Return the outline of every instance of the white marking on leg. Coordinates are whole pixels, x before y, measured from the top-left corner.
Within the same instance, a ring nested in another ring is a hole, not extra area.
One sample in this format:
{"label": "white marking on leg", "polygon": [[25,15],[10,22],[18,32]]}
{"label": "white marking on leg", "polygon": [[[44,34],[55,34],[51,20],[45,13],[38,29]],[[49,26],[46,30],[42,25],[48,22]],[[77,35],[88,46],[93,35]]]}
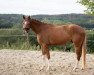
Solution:
{"label": "white marking on leg", "polygon": [[50,60],[48,59],[46,59],[47,64],[47,68],[46,71],[49,71],[50,67]]}
{"label": "white marking on leg", "polygon": [[41,70],[45,67],[46,63],[46,55],[44,55],[42,56],[43,60],[43,64],[41,68]]}
{"label": "white marking on leg", "polygon": [[73,70],[74,70],[75,72],[78,67],[79,61],[77,59],[75,66]]}

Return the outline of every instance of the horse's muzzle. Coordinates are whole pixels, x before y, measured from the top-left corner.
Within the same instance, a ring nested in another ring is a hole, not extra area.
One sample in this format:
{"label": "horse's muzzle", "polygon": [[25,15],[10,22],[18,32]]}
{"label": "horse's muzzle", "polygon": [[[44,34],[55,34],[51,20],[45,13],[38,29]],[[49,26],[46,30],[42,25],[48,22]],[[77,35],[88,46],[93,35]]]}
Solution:
{"label": "horse's muzzle", "polygon": [[26,36],[27,36],[27,35],[29,31],[29,29],[23,29],[23,35]]}

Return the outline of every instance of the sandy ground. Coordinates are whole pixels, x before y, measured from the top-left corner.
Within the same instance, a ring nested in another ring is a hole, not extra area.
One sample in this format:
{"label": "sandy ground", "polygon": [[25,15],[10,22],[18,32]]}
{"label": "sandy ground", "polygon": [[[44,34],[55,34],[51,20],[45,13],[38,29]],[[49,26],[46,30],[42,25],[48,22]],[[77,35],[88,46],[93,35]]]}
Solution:
{"label": "sandy ground", "polygon": [[50,62],[51,66],[50,71],[46,72],[45,67],[44,70],[40,70],[41,66],[42,66],[42,62],[41,51],[37,51],[21,50],[0,50],[0,75],[94,75],[94,55],[92,54],[87,54],[87,68],[85,70],[81,70],[81,61],[79,64],[79,68],[75,71],[72,70],[75,64],[75,55],[74,53],[64,52],[52,52],[51,50],[51,58]]}

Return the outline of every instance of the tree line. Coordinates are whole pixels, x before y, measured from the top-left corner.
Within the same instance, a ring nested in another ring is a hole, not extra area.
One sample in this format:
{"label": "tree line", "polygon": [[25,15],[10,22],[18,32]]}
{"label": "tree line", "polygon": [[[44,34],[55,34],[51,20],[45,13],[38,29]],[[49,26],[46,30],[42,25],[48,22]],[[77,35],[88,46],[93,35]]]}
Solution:
{"label": "tree line", "polygon": [[[94,16],[83,14],[62,14],[58,15],[31,15],[31,17],[40,21],[49,23],[54,24],[59,24],[59,25],[63,24],[67,24],[72,23],[77,24],[88,29],[94,28]],[[0,14],[0,28],[21,28],[22,26],[22,14]]]}

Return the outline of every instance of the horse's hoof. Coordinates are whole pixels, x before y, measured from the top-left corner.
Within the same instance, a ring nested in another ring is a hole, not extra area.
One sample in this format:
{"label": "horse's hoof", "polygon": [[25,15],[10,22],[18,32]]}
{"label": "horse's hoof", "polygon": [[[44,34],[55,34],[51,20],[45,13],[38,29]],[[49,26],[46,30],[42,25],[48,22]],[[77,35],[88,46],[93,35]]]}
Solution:
{"label": "horse's hoof", "polygon": [[81,70],[84,70],[86,68],[82,67]]}
{"label": "horse's hoof", "polygon": [[77,68],[73,68],[73,71],[77,72],[76,71]]}
{"label": "horse's hoof", "polygon": [[40,71],[44,69],[45,66],[42,66],[40,69]]}
{"label": "horse's hoof", "polygon": [[50,71],[49,70],[49,67],[47,67],[46,72]]}
{"label": "horse's hoof", "polygon": [[46,72],[50,71],[48,70],[50,69],[46,69]]}

